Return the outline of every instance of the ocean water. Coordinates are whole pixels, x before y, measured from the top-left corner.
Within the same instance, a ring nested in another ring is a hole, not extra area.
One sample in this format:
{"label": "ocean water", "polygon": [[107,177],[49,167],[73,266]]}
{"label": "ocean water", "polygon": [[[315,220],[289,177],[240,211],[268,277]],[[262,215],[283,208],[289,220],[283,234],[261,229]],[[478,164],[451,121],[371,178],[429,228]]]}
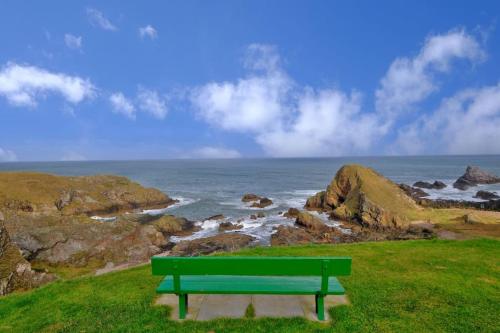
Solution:
{"label": "ocean water", "polygon": [[[205,221],[207,217],[223,213],[227,220],[244,225],[242,230],[237,231],[255,236],[262,243],[267,243],[274,228],[281,224],[293,224],[293,222],[278,215],[290,207],[301,208],[308,197],[325,188],[342,164],[357,163],[372,167],[383,175],[398,183],[405,183],[410,185],[419,180],[431,181],[441,180],[449,186],[442,190],[425,190],[434,198],[440,198],[474,200],[473,195],[480,189],[500,192],[500,184],[479,186],[466,191],[455,190],[451,185],[457,178],[463,174],[467,165],[475,165],[500,176],[500,156],[494,156],[436,156],[414,157],[357,157],[323,158],[267,159],[200,160],[100,161],[66,162],[26,162],[0,163],[0,171],[36,171],[68,175],[115,174],[129,177],[145,186],[158,188],[170,196],[179,200],[178,204],[165,209],[144,211],[149,214],[173,214],[197,221],[203,229],[189,238],[205,237],[217,233],[218,221]],[[249,207],[240,201],[243,193],[253,193],[271,198],[274,204],[261,210]],[[255,220],[248,217],[262,210],[267,217]],[[112,223],[113,219],[107,219],[102,223]]]}

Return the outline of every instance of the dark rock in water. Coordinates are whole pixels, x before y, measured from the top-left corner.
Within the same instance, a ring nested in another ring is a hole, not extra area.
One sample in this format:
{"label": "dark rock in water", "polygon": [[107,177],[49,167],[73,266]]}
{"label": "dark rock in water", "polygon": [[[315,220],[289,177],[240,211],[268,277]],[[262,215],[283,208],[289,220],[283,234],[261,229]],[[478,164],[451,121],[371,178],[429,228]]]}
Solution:
{"label": "dark rock in water", "polygon": [[442,189],[446,187],[446,186],[447,185],[440,181],[436,181],[433,183],[431,183],[423,181],[418,181],[413,184],[413,187],[416,187],[428,189]]}
{"label": "dark rock in water", "polygon": [[404,184],[399,184],[399,187],[409,196],[415,199],[416,199],[429,196],[429,194],[419,188],[412,187],[408,185]]}
{"label": "dark rock in water", "polygon": [[225,219],[225,216],[222,214],[216,214],[218,215],[211,216],[206,219],[207,220],[221,220]]}
{"label": "dark rock in water", "polygon": [[500,183],[500,178],[485,171],[476,166],[468,166],[464,175],[457,179],[457,181],[452,185],[456,188],[461,190],[465,190],[470,187],[475,186],[478,184],[491,184]]}
{"label": "dark rock in water", "polygon": [[257,216],[255,214],[251,214],[253,215],[250,215],[250,219],[255,220],[257,219]]}
{"label": "dark rock in water", "polygon": [[234,224],[230,222],[221,222],[219,225],[219,231],[223,232],[224,231],[235,230],[242,229],[243,227],[243,225],[240,225]]}
{"label": "dark rock in water", "polygon": [[197,239],[190,241],[181,241],[172,249],[171,254],[175,256],[195,256],[209,254],[218,251],[234,251],[250,245],[255,239],[254,237],[248,235],[236,233],[224,233],[215,236]]}
{"label": "dark rock in water", "polygon": [[492,192],[481,190],[479,191],[478,191],[474,197],[475,198],[484,199],[482,200],[487,200],[500,199],[500,196],[495,193],[496,192]]}
{"label": "dark rock in water", "polygon": [[477,183],[470,181],[461,177],[462,178],[457,179],[453,185],[453,187],[458,189],[461,190],[466,190],[471,187],[477,186]]}
{"label": "dark rock in water", "polygon": [[265,198],[261,198],[258,202],[254,202],[251,206],[251,207],[258,208],[264,208],[274,203],[273,202],[271,199],[264,197]]}
{"label": "dark rock in water", "polygon": [[258,214],[257,212],[257,218],[264,218],[266,216],[263,212],[259,212]]}
{"label": "dark rock in water", "polygon": [[243,202],[248,202],[257,201],[261,199],[261,197],[255,194],[249,193],[245,194],[244,194],[241,200]]}
{"label": "dark rock in water", "polygon": [[298,209],[294,208],[289,208],[287,212],[283,214],[284,217],[289,218],[297,218],[297,217],[300,212]]}

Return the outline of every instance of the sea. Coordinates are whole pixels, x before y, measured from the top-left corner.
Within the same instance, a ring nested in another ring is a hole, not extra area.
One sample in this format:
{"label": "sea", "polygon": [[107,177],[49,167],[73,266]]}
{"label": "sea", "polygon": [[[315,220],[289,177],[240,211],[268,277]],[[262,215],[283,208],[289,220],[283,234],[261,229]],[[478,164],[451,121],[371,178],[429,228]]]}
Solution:
{"label": "sea", "polygon": [[[344,157],[332,158],[291,158],[221,159],[199,160],[193,159],[163,160],[119,161],[32,162],[18,162],[0,163],[0,171],[36,171],[70,176],[101,174],[123,175],[147,187],[155,187],[180,202],[164,209],[147,210],[140,212],[146,214],[171,214],[184,217],[197,222],[202,230],[186,237],[173,237],[173,241],[206,237],[217,234],[219,221],[207,220],[212,215],[223,214],[226,220],[243,226],[241,230],[233,231],[252,235],[262,244],[268,244],[271,235],[278,225],[293,225],[293,220],[284,218],[281,214],[291,207],[299,208],[303,207],[308,197],[325,188],[342,165],[356,163],[371,167],[383,175],[397,183],[404,183],[410,185],[419,180],[428,181],[440,180],[449,185],[443,190],[425,190],[434,198],[462,200],[479,200],[473,197],[478,190],[484,190],[500,192],[500,184],[478,186],[462,192],[452,187],[452,183],[463,174],[468,165],[478,166],[496,175],[500,175],[500,155],[479,156]],[[263,209],[253,208],[240,201],[244,193],[253,193],[273,199],[274,204]],[[93,217],[105,223],[113,223],[113,217],[97,217]],[[265,218],[251,219],[249,215],[264,212]],[[339,225],[334,221],[327,220],[324,216],[319,216],[332,225]]]}

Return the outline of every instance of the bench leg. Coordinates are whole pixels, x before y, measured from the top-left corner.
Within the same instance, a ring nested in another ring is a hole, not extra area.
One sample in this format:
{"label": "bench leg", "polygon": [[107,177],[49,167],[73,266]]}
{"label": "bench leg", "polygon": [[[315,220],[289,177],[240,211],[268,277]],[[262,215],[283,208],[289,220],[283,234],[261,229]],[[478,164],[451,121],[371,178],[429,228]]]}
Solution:
{"label": "bench leg", "polygon": [[188,295],[186,294],[179,294],[179,319],[185,319],[188,308]]}
{"label": "bench leg", "polygon": [[325,320],[324,311],[324,295],[320,295],[316,294],[315,296],[316,310],[318,320],[322,320],[321,321]]}

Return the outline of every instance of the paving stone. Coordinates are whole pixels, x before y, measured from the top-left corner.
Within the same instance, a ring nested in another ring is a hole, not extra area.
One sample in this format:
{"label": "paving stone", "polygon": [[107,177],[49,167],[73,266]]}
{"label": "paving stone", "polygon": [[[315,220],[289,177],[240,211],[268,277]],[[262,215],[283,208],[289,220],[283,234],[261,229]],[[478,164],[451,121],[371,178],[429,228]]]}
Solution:
{"label": "paving stone", "polygon": [[[159,297],[155,302],[156,305],[160,305],[169,306],[171,309],[170,319],[175,320],[179,320],[178,296],[171,294],[164,294]],[[193,294],[188,296],[188,312],[186,316],[186,319],[196,320],[202,304],[204,300],[208,295],[203,295]]]}
{"label": "paving stone", "polygon": [[296,296],[290,295],[255,295],[252,297],[252,301],[255,311],[255,317],[291,317],[304,316],[304,312],[302,307],[300,298]]}
{"label": "paving stone", "polygon": [[222,317],[229,318],[243,318],[246,310],[251,301],[251,295],[207,295],[202,304],[196,320],[209,320]]}

